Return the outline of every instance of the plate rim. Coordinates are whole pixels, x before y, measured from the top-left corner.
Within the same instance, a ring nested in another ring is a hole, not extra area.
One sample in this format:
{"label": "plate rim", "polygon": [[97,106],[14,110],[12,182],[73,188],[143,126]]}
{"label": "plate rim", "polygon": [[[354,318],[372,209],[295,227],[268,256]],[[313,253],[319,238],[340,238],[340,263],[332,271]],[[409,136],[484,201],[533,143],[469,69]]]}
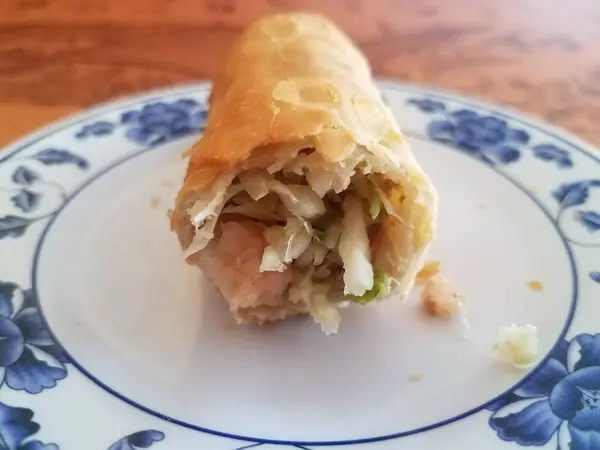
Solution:
{"label": "plate rim", "polygon": [[[544,365],[569,330],[576,310],[579,293],[577,271],[571,249],[562,232],[555,226],[567,251],[574,276],[572,300],[567,320],[557,340],[548,353],[531,372],[510,388],[481,405],[445,420],[404,432],[360,439],[331,441],[297,441],[257,438],[218,431],[185,423],[144,407],[107,386],[86,370],[65,350],[72,364],[88,378],[108,392],[130,405],[151,415],[183,427],[206,433],[240,441],[279,445],[301,445],[326,446],[362,444],[394,439],[427,431],[447,425],[479,412],[508,393],[512,392],[536,374]],[[195,83],[166,89],[156,89],[137,95],[114,99],[83,111],[77,112],[17,141],[5,150],[6,154],[0,159],[0,165],[14,155],[53,134],[111,111],[144,102],[158,101],[172,95],[180,95],[210,88],[208,83]],[[534,121],[530,122],[525,114],[502,107],[498,109],[492,104],[471,99],[460,95],[427,87],[389,81],[379,81],[380,88],[435,97],[451,101],[456,101],[520,123],[560,140],[599,163],[600,160],[590,152],[592,147],[588,144],[581,145],[577,140],[569,141],[570,137],[568,133],[543,122]],[[45,237],[51,226],[66,206],[86,187],[114,168],[150,150],[145,148],[118,160],[104,168],[80,185],[70,194],[68,199],[46,224],[38,239],[33,262],[33,272],[36,272],[38,255]],[[493,171],[505,178],[528,196],[552,222],[552,218],[549,213],[537,199],[520,184],[505,174],[491,167]],[[40,298],[36,295],[36,302],[48,331],[58,344],[62,346],[50,327],[43,312]],[[31,287],[37,293],[34,276]]]}

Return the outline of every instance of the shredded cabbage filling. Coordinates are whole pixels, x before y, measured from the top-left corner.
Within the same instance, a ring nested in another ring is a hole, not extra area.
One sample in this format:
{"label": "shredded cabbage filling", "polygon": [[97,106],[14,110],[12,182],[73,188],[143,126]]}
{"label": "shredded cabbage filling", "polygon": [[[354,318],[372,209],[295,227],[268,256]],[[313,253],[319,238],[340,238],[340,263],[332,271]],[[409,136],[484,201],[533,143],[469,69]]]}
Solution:
{"label": "shredded cabbage filling", "polygon": [[393,219],[402,222],[400,215],[403,198],[399,190],[386,190],[386,185],[364,157],[352,156],[340,163],[327,162],[317,151],[310,149],[295,154],[278,172],[272,173],[266,168],[254,168],[241,172],[226,186],[194,204],[188,212],[196,228],[195,237],[185,255],[190,256],[202,250],[212,238],[221,223],[243,219],[259,222],[264,228],[264,239],[266,243],[259,268],[260,272],[279,272],[291,270],[292,278],[286,293],[288,302],[295,305],[305,305],[305,311],[312,315],[326,333],[335,333],[339,320],[338,305],[345,301],[364,304],[389,295],[394,278],[387,273],[385,267],[378,267],[378,243],[385,232],[384,221]]}

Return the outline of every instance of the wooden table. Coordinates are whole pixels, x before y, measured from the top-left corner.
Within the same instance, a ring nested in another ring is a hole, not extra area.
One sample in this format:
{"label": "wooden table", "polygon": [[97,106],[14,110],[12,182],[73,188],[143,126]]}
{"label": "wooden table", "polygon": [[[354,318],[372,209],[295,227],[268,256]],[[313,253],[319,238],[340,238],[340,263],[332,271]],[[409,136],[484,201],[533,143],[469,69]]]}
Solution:
{"label": "wooden table", "polygon": [[244,25],[265,12],[288,9],[321,11],[333,18],[354,38],[367,55],[378,75],[438,86],[503,103],[543,117],[578,134],[596,144],[600,143],[600,1],[594,0],[182,0],[1,0],[0,5],[0,146],[50,121],[106,99],[156,87],[204,79],[213,75],[228,45]]}

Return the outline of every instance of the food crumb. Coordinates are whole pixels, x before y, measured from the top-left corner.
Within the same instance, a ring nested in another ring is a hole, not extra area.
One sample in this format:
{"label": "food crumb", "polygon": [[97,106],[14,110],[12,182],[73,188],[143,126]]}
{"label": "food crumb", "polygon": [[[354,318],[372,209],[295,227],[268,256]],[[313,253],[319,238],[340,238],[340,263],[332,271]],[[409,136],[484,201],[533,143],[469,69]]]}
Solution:
{"label": "food crumb", "polygon": [[151,208],[155,208],[159,205],[160,201],[160,198],[156,197],[151,197],[150,200],[150,204]]}
{"label": "food crumb", "polygon": [[173,185],[173,183],[169,181],[163,181],[162,184],[163,187],[172,187]]}
{"label": "food crumb", "polygon": [[413,382],[417,382],[422,380],[422,375],[420,374],[412,374],[409,378],[410,381]]}
{"label": "food crumb", "polygon": [[416,277],[416,283],[423,283],[432,278],[438,274],[440,270],[440,266],[441,262],[439,260],[436,260],[425,263],[421,270],[418,273]]}
{"label": "food crumb", "polygon": [[520,326],[512,324],[509,326],[502,326],[498,331],[496,341],[493,348],[497,351],[501,361],[511,364],[518,368],[523,369],[531,366],[535,361],[539,352],[539,341],[537,337],[537,327],[532,325]]}
{"label": "food crumb", "polygon": [[437,276],[429,279],[426,283],[421,296],[422,303],[425,311],[431,316],[448,318],[457,315],[463,310],[465,297],[462,291],[447,280],[447,279]]}
{"label": "food crumb", "polygon": [[530,188],[529,187],[529,192],[532,194],[536,194],[538,192],[536,188],[534,187]]}
{"label": "food crumb", "polygon": [[528,282],[527,281],[527,285],[531,290],[535,291],[539,291],[543,290],[543,286],[541,282],[537,280],[532,280]]}

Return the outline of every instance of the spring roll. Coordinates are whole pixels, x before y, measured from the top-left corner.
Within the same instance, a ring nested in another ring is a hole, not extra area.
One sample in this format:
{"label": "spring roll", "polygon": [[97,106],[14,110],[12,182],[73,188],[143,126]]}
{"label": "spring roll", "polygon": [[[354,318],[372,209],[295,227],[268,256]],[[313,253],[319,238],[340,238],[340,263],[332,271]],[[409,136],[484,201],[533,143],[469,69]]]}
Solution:
{"label": "spring roll", "polygon": [[338,309],[349,301],[363,305],[392,295],[404,300],[413,285],[435,233],[437,197],[433,186],[413,156],[391,112],[387,109],[373,80],[367,60],[343,32],[325,18],[314,14],[295,13],[271,15],[250,25],[233,45],[211,89],[206,132],[187,153],[189,160],[186,174],[171,214],[171,228],[177,234],[187,262],[198,266],[223,296],[238,323],[263,323],[301,314],[310,314],[326,333],[336,333],[340,319]]}

